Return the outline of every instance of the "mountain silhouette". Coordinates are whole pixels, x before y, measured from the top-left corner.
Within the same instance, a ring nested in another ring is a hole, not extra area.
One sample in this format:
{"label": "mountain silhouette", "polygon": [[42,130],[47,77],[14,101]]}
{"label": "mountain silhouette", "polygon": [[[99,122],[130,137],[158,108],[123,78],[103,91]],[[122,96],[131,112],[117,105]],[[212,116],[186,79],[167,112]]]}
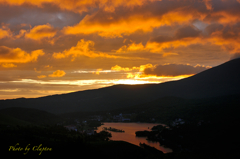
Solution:
{"label": "mountain silhouette", "polygon": [[0,109],[12,107],[18,107],[35,108],[41,110],[47,111],[52,113],[59,114],[81,111],[107,111],[119,109],[150,102],[163,97],[178,97],[188,99],[195,99],[208,98],[238,94],[239,94],[240,86],[240,59],[238,58],[227,62],[220,65],[204,71],[190,77],[181,80],[168,82],[157,84],[131,85],[116,85],[98,89],[82,91],[65,94],[48,96],[37,98],[28,98],[30,99],[23,98],[8,100],[0,100]]}

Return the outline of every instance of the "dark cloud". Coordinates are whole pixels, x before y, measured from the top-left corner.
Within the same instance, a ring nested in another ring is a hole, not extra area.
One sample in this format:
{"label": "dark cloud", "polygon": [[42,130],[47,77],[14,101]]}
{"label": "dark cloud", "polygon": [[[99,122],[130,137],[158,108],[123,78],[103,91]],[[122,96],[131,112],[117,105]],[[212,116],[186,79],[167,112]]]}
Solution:
{"label": "dark cloud", "polygon": [[238,39],[239,38],[240,26],[240,25],[229,26],[229,25],[225,27],[224,28],[222,32],[222,37],[225,39]]}
{"label": "dark cloud", "polygon": [[213,7],[213,11],[216,12],[218,12],[225,11],[234,15],[240,14],[240,10],[239,9],[240,5],[239,1],[238,3],[237,0],[211,0],[211,3]]}
{"label": "dark cloud", "polygon": [[144,70],[144,74],[149,75],[166,76],[172,76],[187,75],[194,74],[198,73],[207,69],[206,67],[202,66],[195,66],[195,67],[190,65],[178,64],[169,64],[167,65],[159,65],[154,68],[147,68]]}
{"label": "dark cloud", "polygon": [[10,48],[4,46],[0,46],[0,55],[8,54],[11,50]]}
{"label": "dark cloud", "polygon": [[175,36],[177,39],[180,39],[188,37],[196,37],[200,35],[201,31],[199,31],[192,26],[185,26],[181,28],[176,31]]}
{"label": "dark cloud", "polygon": [[191,38],[200,36],[201,32],[202,31],[200,31],[196,28],[193,26],[191,26],[187,25],[189,26],[184,26],[176,30],[174,35],[172,36],[163,36],[161,35],[150,39],[150,42],[156,42],[160,43],[172,41],[179,40],[184,38],[193,37]]}
{"label": "dark cloud", "polygon": [[158,17],[159,19],[163,18],[164,15],[169,13],[170,12],[180,12],[187,15],[190,15],[196,18],[200,16],[195,13],[200,14],[208,12],[209,12],[206,8],[204,3],[200,2],[188,1],[174,1],[174,2],[170,0],[164,0],[160,1],[148,1],[144,2],[144,5],[139,5],[133,6],[129,9],[124,6],[119,6],[115,8],[114,12],[111,12],[107,11],[103,8],[99,8],[95,13],[88,17],[88,22],[93,23],[110,24],[119,21],[125,20],[129,18],[130,17],[136,16],[136,17],[145,19],[149,18]]}
{"label": "dark cloud", "polygon": [[204,19],[204,21],[213,22],[218,22],[222,19],[225,18],[227,20],[232,20],[231,17],[235,17],[240,15],[240,9],[239,11],[240,5],[240,3],[235,0],[211,0],[212,8],[213,8],[211,12],[206,12],[207,16]]}
{"label": "dark cloud", "polygon": [[222,25],[217,23],[213,23],[213,24],[208,25],[205,29],[204,31],[209,35],[211,35],[213,32],[222,30],[224,26]]}
{"label": "dark cloud", "polygon": [[163,36],[161,35],[150,39],[151,42],[156,42],[160,43],[164,42],[173,41],[174,39],[174,37],[167,36]]}
{"label": "dark cloud", "polygon": [[32,26],[33,27],[37,25],[47,24],[48,23],[54,26],[54,27],[58,27],[61,28],[67,25],[73,25],[79,22],[85,15],[86,14],[79,14],[68,11],[63,11],[55,6],[48,4],[50,5],[45,5],[41,8],[40,8],[36,6],[16,6],[4,5],[0,5],[0,15],[4,15],[5,16],[0,16],[0,22],[10,24],[10,28],[17,26],[15,25],[24,24],[28,24]]}

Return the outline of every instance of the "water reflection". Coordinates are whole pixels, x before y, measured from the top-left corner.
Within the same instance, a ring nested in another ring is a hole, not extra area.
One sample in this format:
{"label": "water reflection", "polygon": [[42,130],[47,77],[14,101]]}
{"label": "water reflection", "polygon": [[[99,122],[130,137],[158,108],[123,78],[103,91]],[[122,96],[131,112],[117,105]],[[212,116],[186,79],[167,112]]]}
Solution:
{"label": "water reflection", "polygon": [[119,140],[126,141],[128,142],[139,146],[139,144],[140,142],[156,148],[164,153],[168,153],[173,151],[169,148],[165,148],[167,147],[160,146],[159,142],[154,142],[146,140],[146,137],[136,137],[135,132],[138,131],[142,131],[146,130],[150,131],[153,126],[159,125],[163,125],[165,124],[151,123],[103,123],[105,124],[100,127],[99,126],[97,132],[103,131],[102,130],[102,128],[105,127],[110,127],[118,129],[121,129],[125,131],[124,133],[118,132],[112,132],[111,130],[112,137],[109,139],[114,140]]}

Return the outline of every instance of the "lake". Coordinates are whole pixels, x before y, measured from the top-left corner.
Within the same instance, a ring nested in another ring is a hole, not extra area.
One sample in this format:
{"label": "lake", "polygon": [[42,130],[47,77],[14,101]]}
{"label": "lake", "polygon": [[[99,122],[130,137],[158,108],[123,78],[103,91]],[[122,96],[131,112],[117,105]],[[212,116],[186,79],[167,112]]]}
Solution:
{"label": "lake", "polygon": [[154,126],[159,125],[163,125],[165,124],[155,123],[104,123],[104,125],[100,125],[102,126],[98,127],[97,132],[98,132],[102,131],[102,128],[105,127],[110,128],[108,127],[124,130],[125,132],[123,133],[119,132],[115,132],[109,131],[112,135],[113,136],[109,139],[112,140],[120,140],[128,142],[134,144],[138,146],[140,142],[156,148],[164,153],[168,153],[173,151],[172,150],[163,146],[160,146],[159,142],[154,142],[146,140],[146,137],[136,137],[135,132],[138,131],[142,131],[146,130],[151,131],[151,128]]}

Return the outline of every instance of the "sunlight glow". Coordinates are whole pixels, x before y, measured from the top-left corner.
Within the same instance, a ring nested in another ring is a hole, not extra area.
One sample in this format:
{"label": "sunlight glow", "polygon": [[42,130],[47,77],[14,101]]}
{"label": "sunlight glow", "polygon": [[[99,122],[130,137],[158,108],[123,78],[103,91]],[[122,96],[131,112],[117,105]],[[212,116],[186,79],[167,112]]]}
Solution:
{"label": "sunlight glow", "polygon": [[15,92],[19,91],[19,89],[0,89],[0,92]]}
{"label": "sunlight glow", "polygon": [[105,79],[101,79],[83,80],[53,80],[47,81],[39,80],[27,79],[23,79],[19,81],[12,81],[10,82],[19,83],[25,83],[40,84],[44,84],[69,85],[77,85],[81,86],[86,85],[105,85],[124,84],[131,84],[129,85],[135,84],[139,84],[156,83],[160,83],[168,81],[179,80],[188,77],[192,76],[190,75],[184,75],[180,76],[172,77],[167,77],[149,76],[142,77],[138,76],[135,76],[134,79],[111,79],[109,80]]}

